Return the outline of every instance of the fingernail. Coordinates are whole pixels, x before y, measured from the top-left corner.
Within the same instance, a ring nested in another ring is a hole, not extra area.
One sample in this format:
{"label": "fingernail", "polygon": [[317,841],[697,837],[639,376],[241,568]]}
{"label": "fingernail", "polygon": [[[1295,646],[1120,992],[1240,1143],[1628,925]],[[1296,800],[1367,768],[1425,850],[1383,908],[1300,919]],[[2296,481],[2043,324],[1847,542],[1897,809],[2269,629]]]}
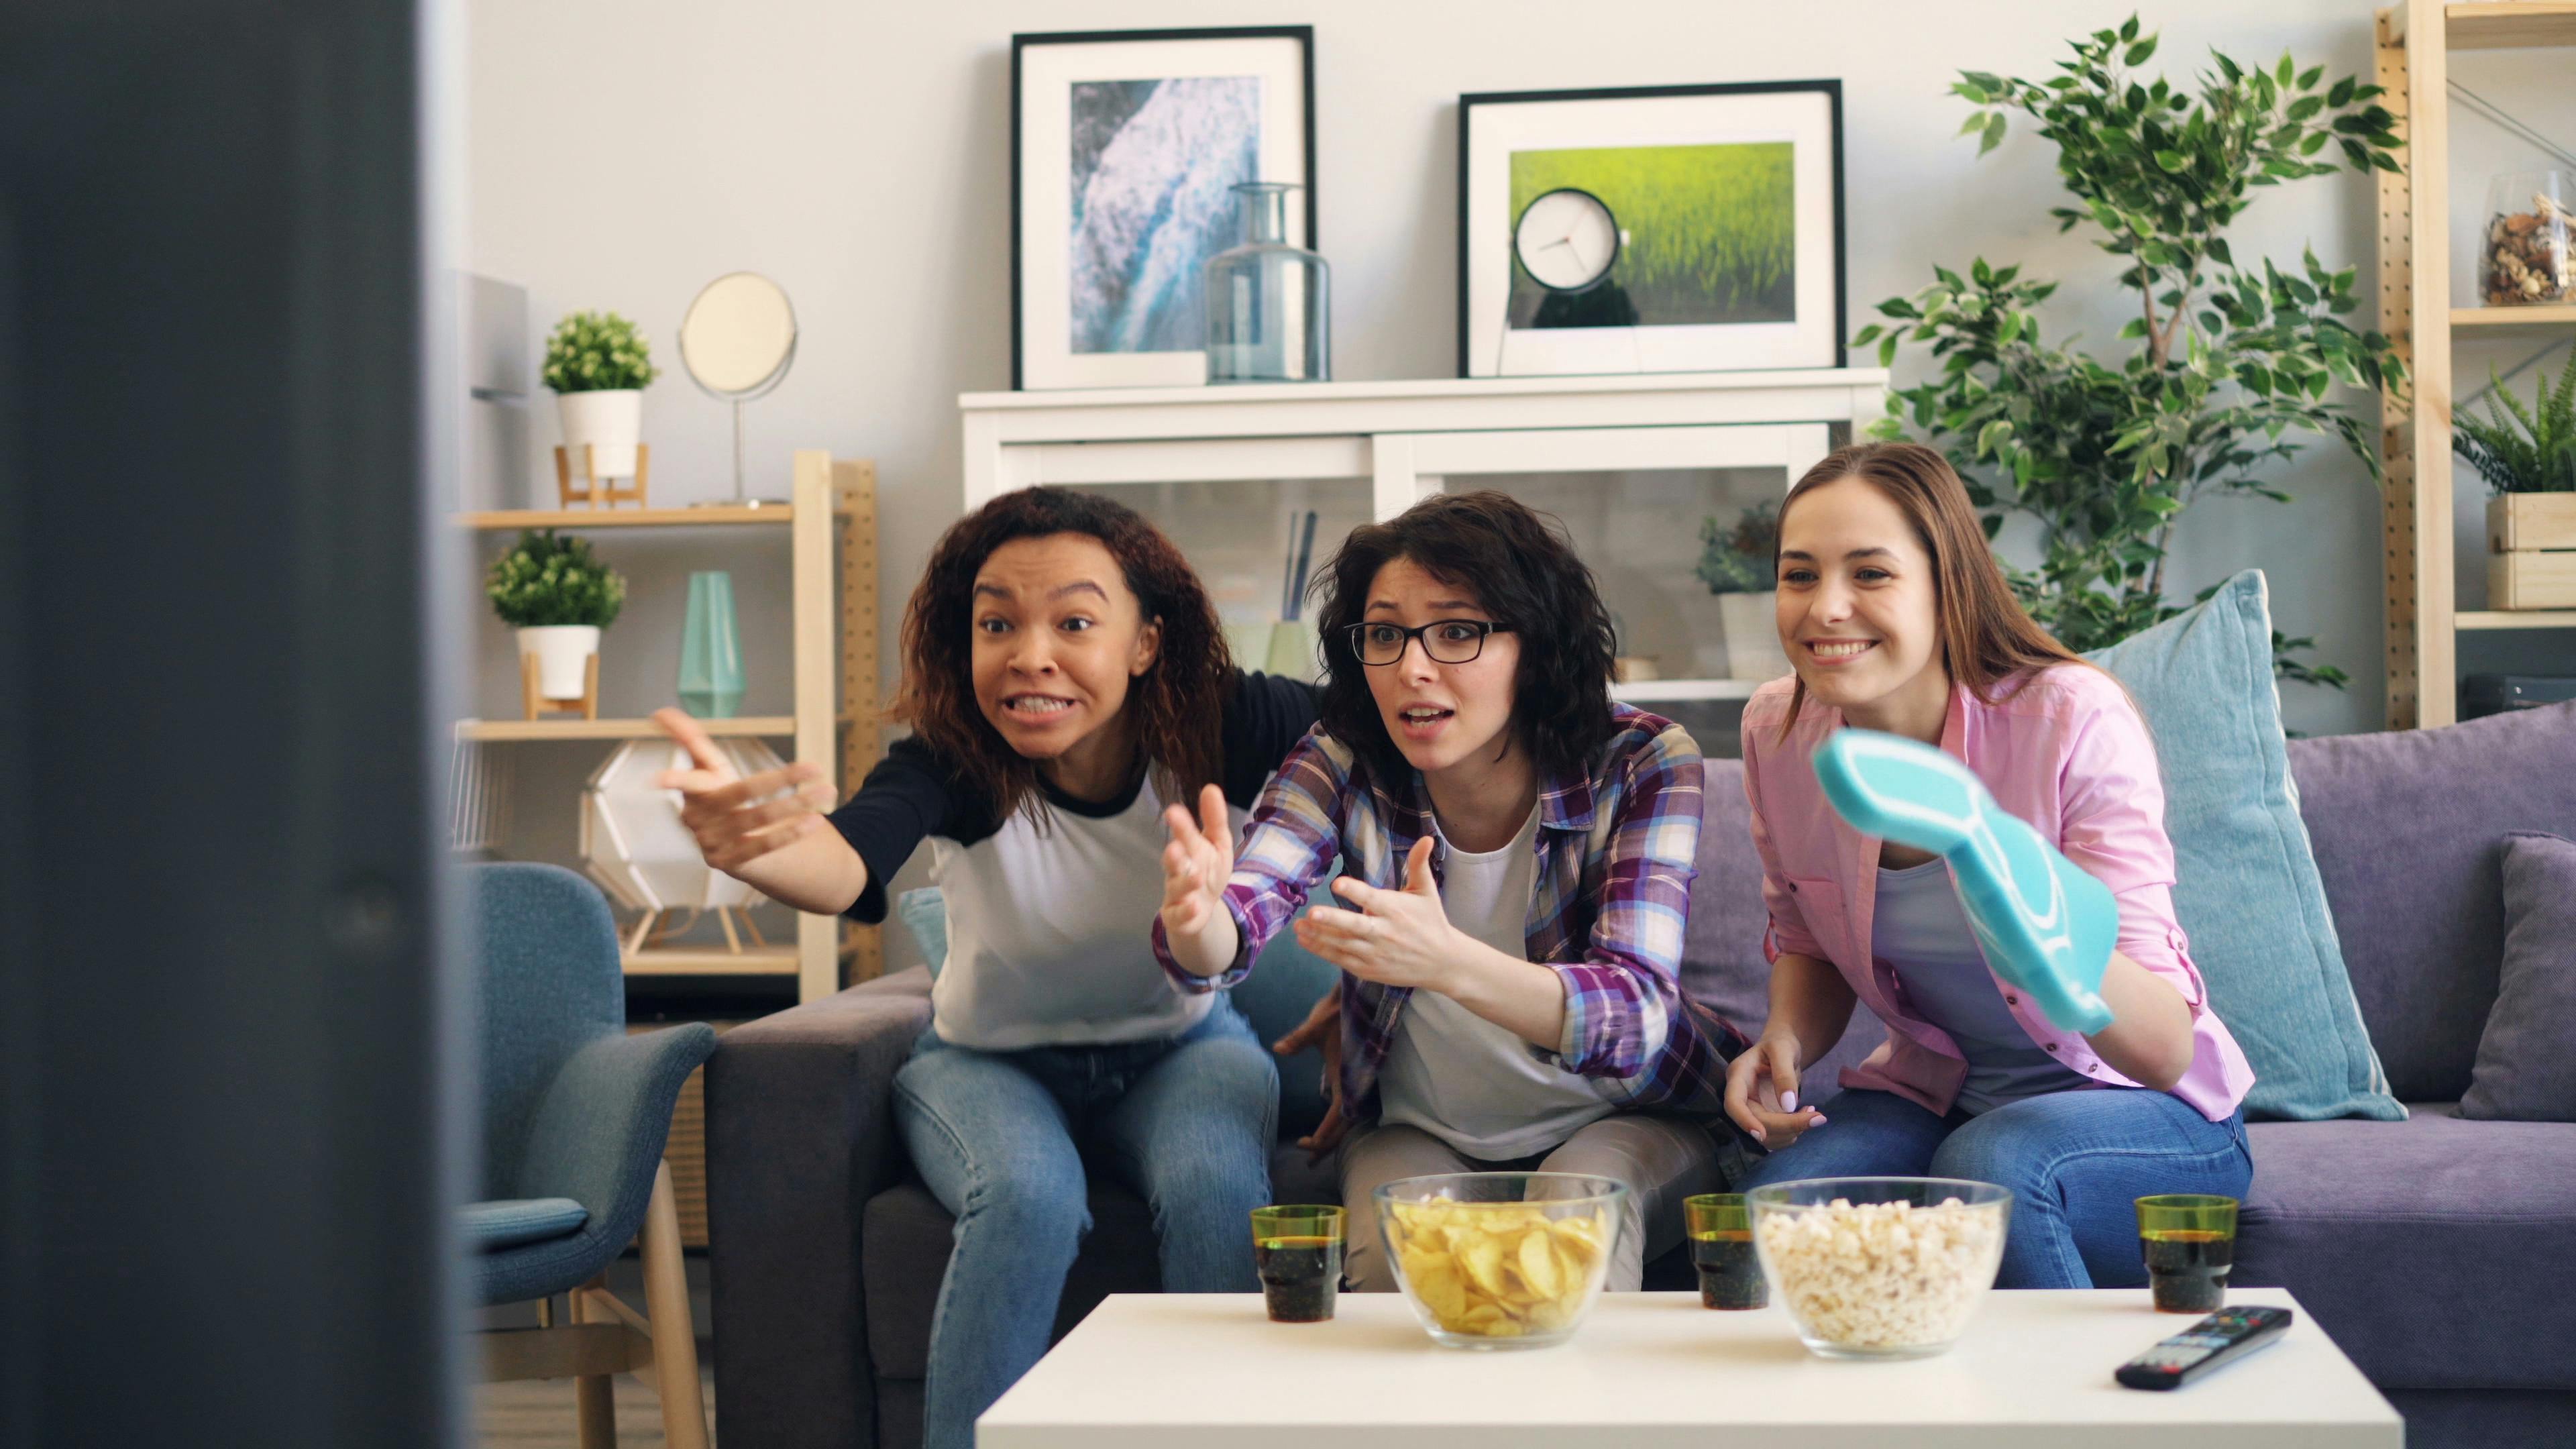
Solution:
{"label": "fingernail", "polygon": [[1767,1134],[1764,1128],[1757,1126],[1749,1130],[1751,1135],[1756,1141],[1767,1141]]}
{"label": "fingernail", "polygon": [[1797,1095],[1793,1090],[1782,1094],[1782,1106],[1784,1111],[1793,1112],[1797,1109]]}
{"label": "fingernail", "polygon": [[1819,1127],[1826,1124],[1828,1119],[1819,1114],[1811,1118],[1811,1127]]}

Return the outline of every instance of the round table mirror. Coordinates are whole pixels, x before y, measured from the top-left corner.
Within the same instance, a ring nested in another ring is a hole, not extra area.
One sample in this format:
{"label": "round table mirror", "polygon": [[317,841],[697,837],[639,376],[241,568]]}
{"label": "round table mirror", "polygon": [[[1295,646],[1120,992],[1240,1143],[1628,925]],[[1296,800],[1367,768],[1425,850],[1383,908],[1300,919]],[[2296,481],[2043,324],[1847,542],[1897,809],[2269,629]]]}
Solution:
{"label": "round table mirror", "polygon": [[741,403],[773,391],[786,376],[795,355],[798,327],[787,295],[770,279],[753,272],[736,272],[711,281],[692,302],[680,327],[679,349],[685,367],[694,382],[707,394],[733,404],[735,505],[758,506],[779,501],[746,497]]}

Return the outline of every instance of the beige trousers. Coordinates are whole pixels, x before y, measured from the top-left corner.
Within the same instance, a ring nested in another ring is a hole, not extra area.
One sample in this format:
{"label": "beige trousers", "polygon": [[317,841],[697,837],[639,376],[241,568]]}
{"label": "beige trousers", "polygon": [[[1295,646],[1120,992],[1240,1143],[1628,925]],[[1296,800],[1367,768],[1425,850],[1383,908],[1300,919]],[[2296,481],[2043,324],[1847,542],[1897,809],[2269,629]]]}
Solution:
{"label": "beige trousers", "polygon": [[1549,1154],[1511,1162],[1487,1162],[1469,1158],[1419,1128],[1404,1124],[1356,1129],[1342,1147],[1339,1163],[1342,1198],[1346,1211],[1345,1283],[1353,1291],[1391,1291],[1396,1287],[1377,1225],[1373,1192],[1380,1184],[1406,1177],[1462,1171],[1544,1171],[1593,1174],[1624,1181],[1630,1189],[1604,1286],[1613,1292],[1639,1289],[1645,1263],[1678,1245],[1684,1238],[1681,1203],[1688,1196],[1727,1190],[1712,1139],[1705,1127],[1683,1119],[1621,1112],[1590,1123]]}

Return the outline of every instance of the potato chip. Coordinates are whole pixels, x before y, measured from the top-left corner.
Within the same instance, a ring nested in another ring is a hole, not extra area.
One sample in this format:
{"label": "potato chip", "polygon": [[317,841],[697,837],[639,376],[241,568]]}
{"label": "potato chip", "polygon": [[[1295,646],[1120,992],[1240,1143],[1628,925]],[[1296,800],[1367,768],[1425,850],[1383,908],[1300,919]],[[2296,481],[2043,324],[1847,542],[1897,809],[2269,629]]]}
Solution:
{"label": "potato chip", "polygon": [[1601,1283],[1611,1225],[1601,1213],[1549,1217],[1543,1204],[1470,1204],[1436,1201],[1390,1204],[1389,1239],[1402,1276],[1417,1302],[1445,1332],[1498,1338],[1559,1331],[1572,1323]]}

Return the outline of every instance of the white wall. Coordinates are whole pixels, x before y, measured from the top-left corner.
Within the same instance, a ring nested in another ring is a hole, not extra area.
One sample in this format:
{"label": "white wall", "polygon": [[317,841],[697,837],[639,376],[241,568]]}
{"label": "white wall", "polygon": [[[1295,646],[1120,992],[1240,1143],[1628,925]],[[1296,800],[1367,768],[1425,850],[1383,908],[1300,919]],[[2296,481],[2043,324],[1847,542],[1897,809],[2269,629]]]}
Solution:
{"label": "white wall", "polygon": [[[1316,28],[1320,247],[1334,265],[1336,376],[1350,380],[1452,375],[1456,96],[1459,92],[1823,77],[1843,80],[1852,313],[1980,253],[2067,281],[2052,329],[2078,328],[2107,347],[2124,316],[2106,257],[2053,229],[2054,150],[2023,129],[1982,162],[1956,132],[1968,108],[1945,90],[1959,68],[2044,76],[2076,29],[2119,22],[2125,6],[1859,0],[1803,5],[1673,0],[1489,0],[1473,6],[1362,0],[1109,0],[1078,6],[983,0],[924,5],[815,0],[479,0],[471,6],[471,266],[530,287],[535,337],[563,310],[614,307],[642,322],[672,373],[647,396],[657,498],[709,497],[729,490],[728,416],[677,373],[673,332],[696,287],[739,267],[770,273],[794,296],[804,334],[794,375],[752,411],[752,456],[777,487],[794,446],[876,458],[880,470],[886,659],[901,603],[933,538],[958,513],[957,393],[1009,385],[1007,68],[1013,31],[1309,23]],[[2276,621],[2356,676],[2349,695],[2289,690],[2289,723],[2314,733],[2380,726],[2380,509],[2366,471],[2339,448],[2321,443],[2279,477],[2297,503],[2207,502],[2187,517],[2175,550],[2181,593],[2253,564],[2270,570]],[[2367,76],[2372,60],[2369,0],[2169,0],[2144,16],[2164,37],[2156,65],[2180,76],[2218,47],[2249,61],[2282,53]],[[2330,264],[2375,268],[2373,187],[2342,175],[2267,192],[2234,233],[2236,255],[2294,258],[2304,242]],[[2562,53],[2540,60],[2461,57],[2457,72],[2576,141]],[[2530,151],[2463,116],[2453,165],[2467,174],[2530,162]],[[677,651],[638,621],[615,634],[611,651]],[[552,420],[538,416],[533,440],[551,446]]]}

